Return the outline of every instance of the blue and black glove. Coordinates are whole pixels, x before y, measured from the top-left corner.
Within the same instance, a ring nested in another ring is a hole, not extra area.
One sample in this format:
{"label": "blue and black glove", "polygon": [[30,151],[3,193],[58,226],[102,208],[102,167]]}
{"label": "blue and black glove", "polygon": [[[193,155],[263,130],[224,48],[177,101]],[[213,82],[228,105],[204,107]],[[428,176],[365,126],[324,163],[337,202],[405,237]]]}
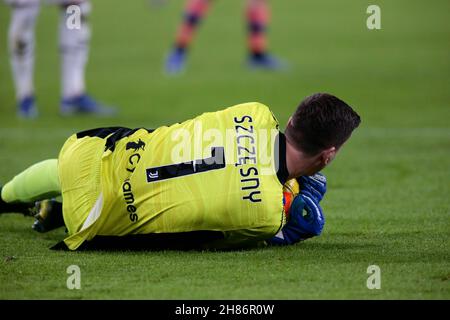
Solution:
{"label": "blue and black glove", "polygon": [[326,177],[319,173],[313,176],[303,176],[298,179],[300,186],[300,192],[293,201],[290,210],[290,215],[289,220],[283,228],[272,238],[266,241],[271,245],[286,245],[295,243],[319,235],[322,231],[325,222],[325,218],[319,203],[322,199],[326,191]]}
{"label": "blue and black glove", "polygon": [[315,201],[320,202],[324,196],[326,192],[327,188],[327,183],[326,178],[322,173],[318,173],[312,176],[303,176],[297,179],[300,187],[301,193],[310,197],[314,199]]}

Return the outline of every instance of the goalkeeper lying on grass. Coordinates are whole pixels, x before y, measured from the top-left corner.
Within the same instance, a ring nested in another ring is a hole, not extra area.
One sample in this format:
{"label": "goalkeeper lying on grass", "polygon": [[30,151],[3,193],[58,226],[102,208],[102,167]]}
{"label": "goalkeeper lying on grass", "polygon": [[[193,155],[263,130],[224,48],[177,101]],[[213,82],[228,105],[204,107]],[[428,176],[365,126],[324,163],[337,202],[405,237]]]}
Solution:
{"label": "goalkeeper lying on grass", "polygon": [[[19,212],[35,216],[34,230],[44,232],[62,226],[66,227],[69,236],[55,248],[79,249],[112,247],[117,248],[235,248],[266,244],[292,244],[320,234],[325,221],[319,203],[326,190],[325,176],[316,173],[329,164],[360,122],[358,114],[344,102],[329,94],[314,94],[303,101],[289,120],[284,133],[280,132],[278,122],[268,107],[259,103],[244,103],[217,112],[205,113],[191,120],[154,130],[117,127],[94,129],[72,135],[63,146],[57,159],[46,160],[32,166],[16,176],[1,188],[0,212]],[[288,185],[295,190],[297,181],[300,189],[286,192]]]}

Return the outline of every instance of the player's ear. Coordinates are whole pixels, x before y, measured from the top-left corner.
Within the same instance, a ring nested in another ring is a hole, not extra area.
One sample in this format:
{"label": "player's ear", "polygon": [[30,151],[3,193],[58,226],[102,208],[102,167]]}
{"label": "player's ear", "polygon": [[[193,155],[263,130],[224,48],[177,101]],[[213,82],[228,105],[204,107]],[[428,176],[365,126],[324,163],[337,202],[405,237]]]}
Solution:
{"label": "player's ear", "polygon": [[290,116],[288,120],[287,126],[291,125],[292,123],[292,116]]}
{"label": "player's ear", "polygon": [[333,146],[322,151],[321,154],[321,159],[324,166],[328,165],[331,161],[335,158],[337,151],[336,147]]}

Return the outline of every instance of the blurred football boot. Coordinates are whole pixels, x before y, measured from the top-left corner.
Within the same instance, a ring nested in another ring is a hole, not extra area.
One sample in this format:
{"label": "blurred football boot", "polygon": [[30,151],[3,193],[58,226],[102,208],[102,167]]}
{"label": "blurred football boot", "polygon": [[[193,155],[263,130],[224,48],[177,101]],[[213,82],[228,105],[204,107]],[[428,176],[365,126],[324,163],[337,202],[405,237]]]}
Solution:
{"label": "blurred football boot", "polygon": [[104,105],[95,100],[90,96],[86,94],[83,94],[78,96],[70,98],[63,98],[61,101],[60,111],[62,116],[71,116],[77,114],[81,114],[92,115],[102,117],[110,117],[116,115],[117,111],[114,107]]}

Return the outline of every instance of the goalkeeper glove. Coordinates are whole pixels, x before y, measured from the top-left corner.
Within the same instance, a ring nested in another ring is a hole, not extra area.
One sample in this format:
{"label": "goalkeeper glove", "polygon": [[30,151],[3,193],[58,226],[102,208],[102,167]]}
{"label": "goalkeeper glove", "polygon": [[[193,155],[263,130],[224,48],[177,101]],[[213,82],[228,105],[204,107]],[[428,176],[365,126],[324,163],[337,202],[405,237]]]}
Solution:
{"label": "goalkeeper glove", "polygon": [[[266,241],[269,245],[283,245],[292,244],[319,235],[322,231],[325,221],[324,215],[319,203],[326,191],[326,177],[319,173],[313,176],[304,176],[299,178],[300,188],[300,192],[293,201],[290,210],[289,219],[285,226],[272,238]],[[304,209],[306,212],[305,216],[303,213]]]}
{"label": "goalkeeper glove", "polygon": [[326,178],[322,173],[318,173],[312,176],[302,176],[298,178],[298,182],[300,186],[301,193],[309,196],[315,199],[315,201],[320,202],[324,196],[326,192],[327,188],[327,183]]}

